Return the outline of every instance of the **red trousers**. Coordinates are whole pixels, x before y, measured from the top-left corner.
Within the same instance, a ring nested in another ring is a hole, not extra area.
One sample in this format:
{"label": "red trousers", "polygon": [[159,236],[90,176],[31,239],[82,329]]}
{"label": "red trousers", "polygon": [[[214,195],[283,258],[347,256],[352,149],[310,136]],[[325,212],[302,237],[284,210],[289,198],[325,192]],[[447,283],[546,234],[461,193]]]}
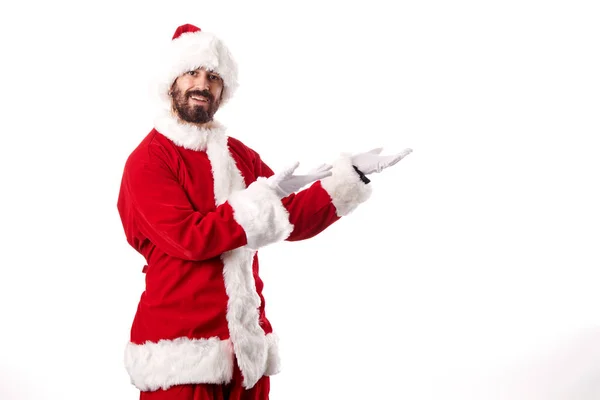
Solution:
{"label": "red trousers", "polygon": [[242,376],[239,368],[235,365],[232,381],[227,384],[201,384],[181,385],[173,386],[166,390],[161,389],[151,392],[140,392],[140,400],[269,400],[270,381],[268,376],[264,376],[249,390],[244,389],[242,385]]}

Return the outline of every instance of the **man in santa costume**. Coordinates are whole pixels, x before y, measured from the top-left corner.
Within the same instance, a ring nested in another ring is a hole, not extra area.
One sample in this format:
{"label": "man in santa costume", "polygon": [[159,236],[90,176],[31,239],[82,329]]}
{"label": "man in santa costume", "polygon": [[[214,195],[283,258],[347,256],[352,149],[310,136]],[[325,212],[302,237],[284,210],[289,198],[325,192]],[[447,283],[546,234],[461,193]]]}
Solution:
{"label": "man in santa costume", "polygon": [[269,395],[269,377],[280,370],[277,338],[265,313],[257,252],[260,248],[283,240],[298,241],[313,237],[368,199],[372,190],[367,176],[393,165],[409,153],[410,149],[392,156],[380,156],[381,149],[353,155],[343,155],[331,165],[324,165],[304,175],[294,175],[298,162],[276,174],[261,159],[258,153],[226,133],[225,127],[212,119],[218,108],[233,96],[237,86],[237,69],[234,59],[222,41],[192,25],[181,25],[171,40],[158,96],[162,107],[151,131],[132,152],[125,164],[118,200],[118,208],[128,243],[145,258],[146,287],[141,296],[125,353],[125,364],[132,383],[140,390],[140,399],[221,400],[266,400]]}

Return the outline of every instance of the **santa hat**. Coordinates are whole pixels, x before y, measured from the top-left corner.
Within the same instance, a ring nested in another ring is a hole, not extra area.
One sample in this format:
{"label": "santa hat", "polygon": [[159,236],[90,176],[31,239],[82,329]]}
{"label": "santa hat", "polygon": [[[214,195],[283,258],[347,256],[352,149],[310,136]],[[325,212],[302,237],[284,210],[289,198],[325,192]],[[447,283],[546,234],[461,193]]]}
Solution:
{"label": "santa hat", "polygon": [[221,104],[227,102],[233,95],[238,86],[237,65],[224,43],[213,34],[206,32],[191,24],[186,24],[178,27],[175,32],[172,39],[161,58],[162,67],[158,81],[159,96],[164,108],[170,108],[170,100],[169,92],[173,83],[178,77],[186,72],[203,67],[219,74],[223,80],[224,86]]}

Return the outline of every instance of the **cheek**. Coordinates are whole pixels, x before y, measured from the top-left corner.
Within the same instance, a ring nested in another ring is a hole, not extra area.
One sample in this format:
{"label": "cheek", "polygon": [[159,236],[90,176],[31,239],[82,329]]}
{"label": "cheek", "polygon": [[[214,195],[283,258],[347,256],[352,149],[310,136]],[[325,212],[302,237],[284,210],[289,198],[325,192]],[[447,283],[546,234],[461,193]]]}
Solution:
{"label": "cheek", "polygon": [[221,87],[219,88],[217,88],[213,94],[214,95],[216,100],[220,102],[221,94],[222,96],[223,88]]}
{"label": "cheek", "polygon": [[177,89],[180,93],[184,93],[191,88],[191,83],[189,78],[187,77],[182,77],[177,80],[175,84]]}

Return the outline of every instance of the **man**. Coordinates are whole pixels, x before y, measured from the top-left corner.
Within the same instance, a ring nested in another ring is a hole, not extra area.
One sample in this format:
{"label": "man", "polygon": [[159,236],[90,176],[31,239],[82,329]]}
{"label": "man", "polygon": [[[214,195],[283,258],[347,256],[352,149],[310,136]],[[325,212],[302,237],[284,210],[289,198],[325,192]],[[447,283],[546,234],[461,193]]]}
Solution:
{"label": "man", "polygon": [[192,25],[182,25],[173,36],[159,95],[163,108],[153,128],[126,160],[118,201],[118,208],[128,243],[146,259],[146,287],[141,296],[126,350],[125,365],[132,382],[140,391],[140,399],[198,399],[265,400],[269,395],[269,377],[279,371],[277,338],[265,313],[257,254],[261,247],[284,240],[297,241],[313,237],[369,199],[371,188],[367,175],[397,163],[410,149],[396,156],[379,156],[380,150],[341,158],[332,165],[324,165],[305,175],[294,175],[298,162],[276,175],[262,160],[258,153],[226,134],[226,129],[212,118],[219,107],[232,97],[237,85],[237,67],[229,51],[218,38]]}

